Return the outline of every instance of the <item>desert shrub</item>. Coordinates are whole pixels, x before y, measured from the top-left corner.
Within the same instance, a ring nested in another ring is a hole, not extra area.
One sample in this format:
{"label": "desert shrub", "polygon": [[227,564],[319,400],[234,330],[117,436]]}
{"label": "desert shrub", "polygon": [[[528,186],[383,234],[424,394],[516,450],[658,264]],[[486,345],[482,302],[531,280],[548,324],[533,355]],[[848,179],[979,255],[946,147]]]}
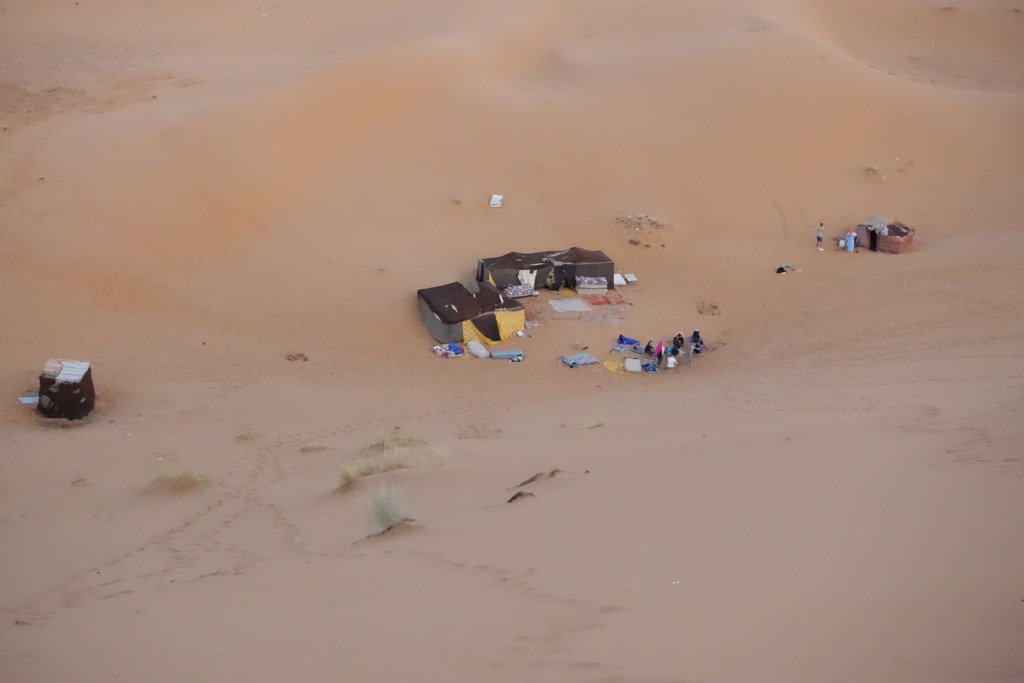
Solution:
{"label": "desert shrub", "polygon": [[184,470],[178,473],[166,475],[161,475],[153,479],[150,485],[150,489],[157,491],[180,492],[197,489],[209,483],[209,478],[204,475],[196,473],[190,470]]}
{"label": "desert shrub", "polygon": [[415,437],[403,435],[399,427],[394,427],[393,429],[377,437],[367,446],[365,450],[371,452],[385,452],[401,448],[411,448],[424,447],[427,443],[425,440]]}
{"label": "desert shrub", "polygon": [[395,487],[387,485],[380,485],[371,492],[366,498],[368,518],[372,532],[379,534],[386,532],[402,524],[414,521],[413,517],[406,509],[401,499],[399,490]]}
{"label": "desert shrub", "polygon": [[391,446],[384,450],[377,450],[354,460],[343,463],[340,468],[337,479],[338,490],[345,491],[352,487],[358,479],[394,470],[438,465],[444,462],[444,454],[437,449],[427,448],[416,449],[405,446],[401,447]]}
{"label": "desert shrub", "polygon": [[339,491],[347,491],[356,481],[358,477],[348,466],[343,466],[340,470],[337,477]]}

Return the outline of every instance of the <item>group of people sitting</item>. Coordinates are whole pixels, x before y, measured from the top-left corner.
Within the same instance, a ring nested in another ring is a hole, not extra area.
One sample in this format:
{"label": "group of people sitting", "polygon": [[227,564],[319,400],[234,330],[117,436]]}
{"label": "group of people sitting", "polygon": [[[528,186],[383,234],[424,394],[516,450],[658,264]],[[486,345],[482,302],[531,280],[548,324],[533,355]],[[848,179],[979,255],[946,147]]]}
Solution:
{"label": "group of people sitting", "polygon": [[704,342],[700,335],[699,330],[694,330],[692,334],[688,337],[679,332],[674,336],[670,347],[661,340],[655,346],[652,341],[648,341],[642,352],[654,358],[656,367],[660,368],[667,358],[667,369],[673,369],[678,363],[678,357],[682,353],[689,364],[693,354],[699,354],[704,352],[705,348]]}

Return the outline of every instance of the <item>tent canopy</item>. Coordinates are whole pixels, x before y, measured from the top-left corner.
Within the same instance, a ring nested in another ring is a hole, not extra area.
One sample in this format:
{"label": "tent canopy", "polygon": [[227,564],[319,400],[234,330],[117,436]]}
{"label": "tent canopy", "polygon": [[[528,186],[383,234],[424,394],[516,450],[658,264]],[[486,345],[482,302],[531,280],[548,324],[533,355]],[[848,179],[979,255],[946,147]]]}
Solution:
{"label": "tent canopy", "polygon": [[472,319],[484,313],[502,310],[512,310],[521,309],[522,305],[512,298],[506,297],[492,287],[481,284],[478,292],[472,292],[459,282],[453,282],[444,285],[418,290],[417,294],[438,317],[444,323],[453,324]]}
{"label": "tent canopy", "polygon": [[612,263],[611,259],[601,251],[593,251],[580,248],[575,246],[565,251],[549,253],[548,260],[555,265],[567,264],[582,265]]}
{"label": "tent canopy", "polygon": [[545,259],[556,252],[552,251],[547,251],[524,253],[514,251],[500,256],[480,259],[480,264],[490,269],[505,268],[519,270],[534,270],[552,265]]}
{"label": "tent canopy", "polygon": [[477,280],[502,288],[518,284],[525,284],[535,287],[546,287],[556,290],[566,285],[575,286],[576,276],[603,277],[607,279],[609,288],[614,288],[614,263],[607,255],[600,251],[585,250],[575,246],[562,251],[510,252],[499,257],[483,258],[478,261]]}

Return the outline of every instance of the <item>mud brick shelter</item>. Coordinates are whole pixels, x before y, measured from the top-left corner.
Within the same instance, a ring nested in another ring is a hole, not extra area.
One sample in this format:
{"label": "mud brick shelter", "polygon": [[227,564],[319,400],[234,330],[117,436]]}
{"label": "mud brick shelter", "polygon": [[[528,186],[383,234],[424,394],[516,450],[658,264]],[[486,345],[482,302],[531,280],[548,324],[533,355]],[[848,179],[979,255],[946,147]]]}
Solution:
{"label": "mud brick shelter", "polygon": [[898,254],[906,250],[915,243],[916,231],[902,223],[891,219],[879,217],[871,217],[857,225],[857,246],[871,251]]}

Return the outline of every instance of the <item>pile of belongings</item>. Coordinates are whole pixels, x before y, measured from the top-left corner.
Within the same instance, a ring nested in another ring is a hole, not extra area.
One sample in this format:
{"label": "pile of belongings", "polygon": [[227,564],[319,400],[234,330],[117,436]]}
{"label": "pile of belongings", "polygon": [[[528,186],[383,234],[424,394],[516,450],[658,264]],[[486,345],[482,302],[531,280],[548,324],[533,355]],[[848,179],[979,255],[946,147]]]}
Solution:
{"label": "pile of belongings", "polygon": [[596,357],[588,353],[577,353],[559,357],[557,361],[571,368],[576,368],[585,365],[596,364],[600,361]]}
{"label": "pile of belongings", "polygon": [[620,334],[617,339],[617,341],[612,347],[610,352],[617,352],[623,355],[627,355],[627,352],[632,351],[635,353],[642,353],[642,348],[638,340]]}
{"label": "pile of belongings", "polygon": [[575,289],[578,294],[602,294],[607,292],[608,288],[608,280],[604,277],[597,277],[577,275],[575,279]]}
{"label": "pile of belongings", "polygon": [[509,349],[507,350],[494,350],[490,352],[490,357],[494,359],[504,359],[514,363],[523,361],[524,353],[521,349]]}
{"label": "pile of belongings", "polygon": [[452,343],[444,345],[434,345],[433,350],[434,354],[442,358],[451,358],[459,356],[465,352],[463,350],[458,344]]}
{"label": "pile of belongings", "polygon": [[511,298],[520,298],[537,296],[538,294],[532,285],[526,284],[515,284],[505,287],[502,291],[505,296]]}

